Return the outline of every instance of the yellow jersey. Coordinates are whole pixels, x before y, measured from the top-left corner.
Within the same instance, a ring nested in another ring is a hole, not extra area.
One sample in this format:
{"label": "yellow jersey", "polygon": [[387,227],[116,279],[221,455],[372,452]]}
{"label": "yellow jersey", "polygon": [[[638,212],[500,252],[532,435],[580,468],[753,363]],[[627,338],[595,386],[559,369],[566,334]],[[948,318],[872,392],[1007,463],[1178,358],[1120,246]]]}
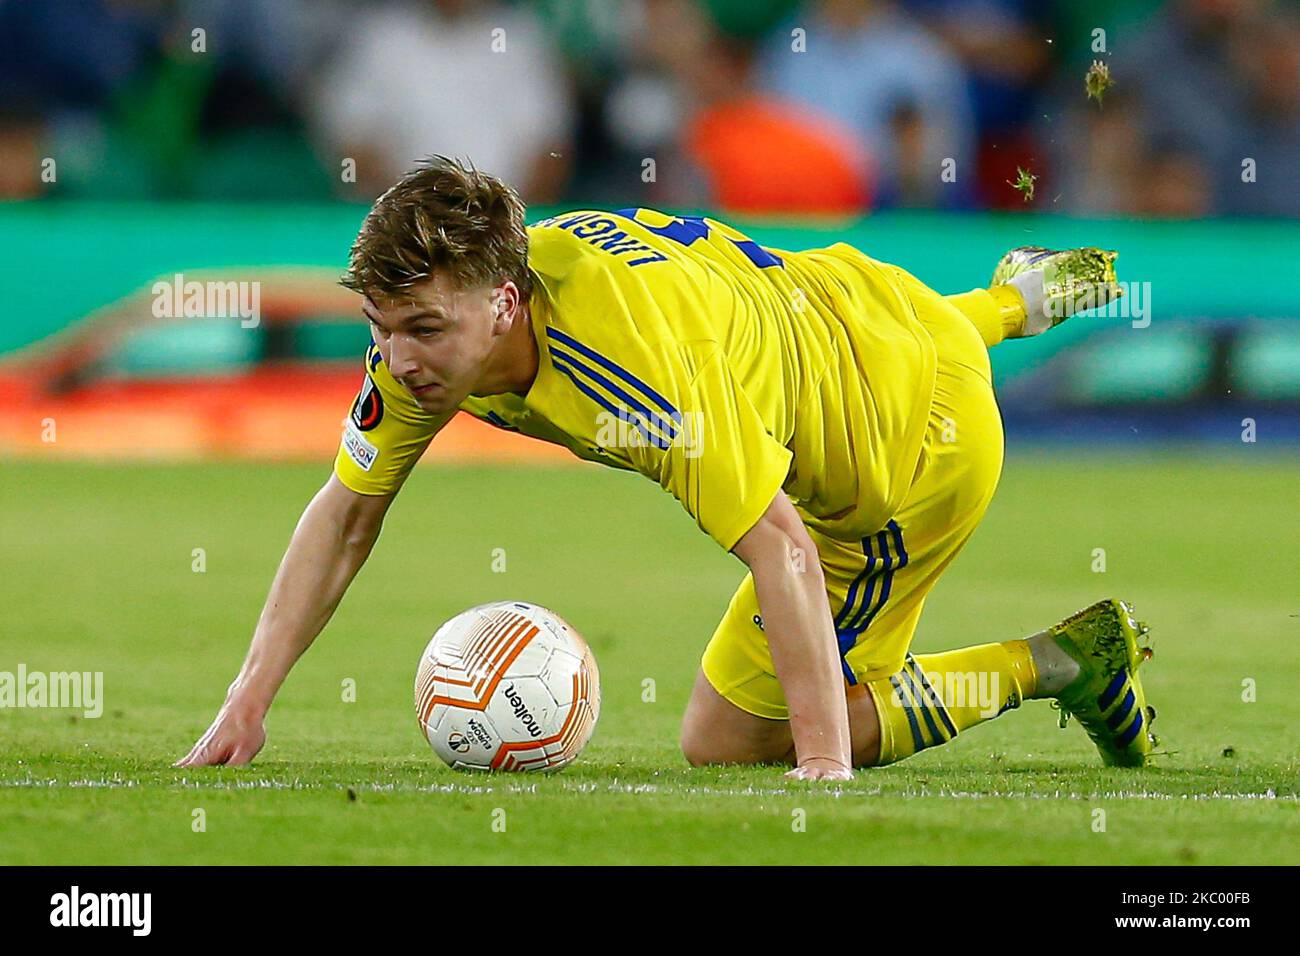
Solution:
{"label": "yellow jersey", "polygon": [[[853,542],[886,526],[913,484],[935,385],[936,349],[928,330],[918,319],[895,268],[842,244],[797,253],[764,247],[714,219],[672,216],[644,208],[617,212],[573,211],[529,226],[529,264],[534,280],[529,312],[540,358],[537,376],[526,395],[470,396],[460,409],[492,424],[566,447],[580,458],[642,473],[677,498],[703,530],[729,551],[758,520],[780,489],[790,497],[807,525],[830,537]],[[361,494],[385,494],[397,489],[443,420],[426,414],[388,372],[373,345],[366,356],[366,380],[347,420],[335,468],[341,483]]]}

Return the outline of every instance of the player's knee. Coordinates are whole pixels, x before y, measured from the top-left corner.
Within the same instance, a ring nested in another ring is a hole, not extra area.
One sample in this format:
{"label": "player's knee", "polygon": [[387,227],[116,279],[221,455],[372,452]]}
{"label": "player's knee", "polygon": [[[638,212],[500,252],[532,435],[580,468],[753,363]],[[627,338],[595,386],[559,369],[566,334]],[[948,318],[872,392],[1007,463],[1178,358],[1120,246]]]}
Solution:
{"label": "player's knee", "polygon": [[709,753],[693,741],[688,740],[684,738],[681,742],[682,753],[689,765],[696,768],[706,766],[713,762]]}
{"label": "player's knee", "polygon": [[754,752],[753,748],[735,746],[733,742],[718,739],[713,735],[708,736],[684,731],[680,743],[683,756],[692,767],[728,765],[749,765],[764,762],[762,755]]}
{"label": "player's knee", "polygon": [[700,767],[724,763],[728,762],[715,745],[702,738],[702,735],[684,730],[681,736],[680,745],[683,756],[692,767]]}
{"label": "player's knee", "polygon": [[757,741],[736,739],[725,740],[713,735],[705,736],[684,731],[680,743],[682,752],[688,763],[693,767],[729,765],[758,765],[778,764],[794,765],[795,751],[792,743],[765,742],[760,745]]}
{"label": "player's knee", "polygon": [[854,769],[864,769],[873,768],[879,765],[878,753],[868,755],[855,753],[853,756],[853,765]]}
{"label": "player's knee", "polygon": [[683,755],[690,766],[696,768],[708,766],[711,762],[707,753],[684,741],[683,740],[681,747]]}
{"label": "player's knee", "polygon": [[861,769],[873,767],[880,765],[881,745],[878,732],[874,734],[861,734],[853,736],[851,759],[855,769]]}

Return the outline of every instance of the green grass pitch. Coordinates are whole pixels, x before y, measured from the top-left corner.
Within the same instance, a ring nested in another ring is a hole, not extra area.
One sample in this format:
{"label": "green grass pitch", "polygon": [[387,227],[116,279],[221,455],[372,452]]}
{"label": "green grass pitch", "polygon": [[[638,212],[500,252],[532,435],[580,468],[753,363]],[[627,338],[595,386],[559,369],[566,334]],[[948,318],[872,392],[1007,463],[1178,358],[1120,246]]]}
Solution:
{"label": "green grass pitch", "polygon": [[[1023,450],[1009,458],[1000,491],[983,526],[930,598],[916,647],[929,650],[1023,636],[1106,594],[1130,598],[1153,627],[1157,655],[1144,676],[1166,754],[1148,771],[1106,770],[1077,724],[1060,731],[1047,702],[1032,702],[935,750],[836,787],[784,781],[778,768],[688,769],[676,747],[678,723],[702,649],[744,568],[698,532],[679,506],[644,479],[597,468],[421,468],[393,508],[378,547],[329,627],[291,676],[268,719],[269,744],[252,768],[171,769],[210,720],[241,660],[268,585],[301,508],[328,472],[321,466],[9,464],[0,465],[0,579],[6,583],[0,669],[104,671],[105,714],[96,720],[61,710],[0,710],[0,864],[291,863],[1298,863],[1297,754],[1300,750],[1300,530],[1295,523],[1295,465],[1246,446],[1232,456],[1135,451],[1126,457]],[[436,624],[467,606],[508,597],[552,605],[590,639],[601,667],[605,707],[593,741],[576,765],[552,777],[466,775],[442,767],[418,735],[411,698],[416,660]],[[205,549],[206,571],[192,571],[193,549]],[[493,571],[494,548],[505,549],[505,573]],[[356,681],[356,702],[342,700],[346,678]],[[1097,548],[1105,550],[1105,573],[1093,571]],[[1257,699],[1242,700],[1248,678]]]}

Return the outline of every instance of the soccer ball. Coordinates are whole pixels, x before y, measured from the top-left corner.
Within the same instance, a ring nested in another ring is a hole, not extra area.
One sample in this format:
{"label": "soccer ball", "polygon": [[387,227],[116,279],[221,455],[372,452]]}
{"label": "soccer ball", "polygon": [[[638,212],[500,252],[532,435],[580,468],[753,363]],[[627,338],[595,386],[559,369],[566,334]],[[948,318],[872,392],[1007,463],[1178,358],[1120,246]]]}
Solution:
{"label": "soccer ball", "polygon": [[594,656],[583,638],[560,617],[545,608],[528,603],[505,601],[476,606],[449,620],[436,631],[421,657],[415,683],[415,708],[420,728],[434,752],[453,768],[512,771],[555,771],[575,759],[591,737],[600,709],[599,676]]}

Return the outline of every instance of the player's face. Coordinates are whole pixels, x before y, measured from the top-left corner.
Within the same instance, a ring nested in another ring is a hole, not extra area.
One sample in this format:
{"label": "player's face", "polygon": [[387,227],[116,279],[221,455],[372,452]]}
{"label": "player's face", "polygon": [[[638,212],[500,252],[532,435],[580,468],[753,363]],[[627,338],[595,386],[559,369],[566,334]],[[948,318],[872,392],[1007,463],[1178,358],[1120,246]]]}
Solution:
{"label": "player's face", "polygon": [[471,393],[485,371],[497,339],[509,326],[502,324],[498,300],[502,289],[489,286],[459,290],[441,274],[413,288],[411,299],[364,299],[363,310],[370,321],[372,336],[389,371],[424,410],[435,414],[457,408]]}

